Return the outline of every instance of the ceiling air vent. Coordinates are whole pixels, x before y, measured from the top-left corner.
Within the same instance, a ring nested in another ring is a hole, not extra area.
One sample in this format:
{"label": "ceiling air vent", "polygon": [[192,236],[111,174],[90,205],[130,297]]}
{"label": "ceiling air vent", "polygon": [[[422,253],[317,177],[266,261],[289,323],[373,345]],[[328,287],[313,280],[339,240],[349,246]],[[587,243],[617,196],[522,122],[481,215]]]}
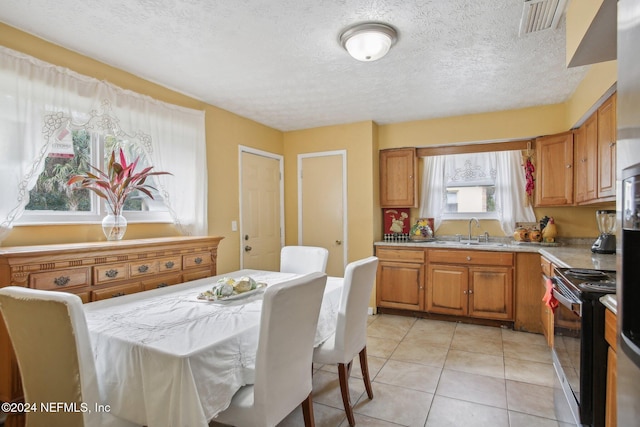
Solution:
{"label": "ceiling air vent", "polygon": [[565,9],[567,0],[525,0],[520,26],[519,35],[527,34],[556,28]]}

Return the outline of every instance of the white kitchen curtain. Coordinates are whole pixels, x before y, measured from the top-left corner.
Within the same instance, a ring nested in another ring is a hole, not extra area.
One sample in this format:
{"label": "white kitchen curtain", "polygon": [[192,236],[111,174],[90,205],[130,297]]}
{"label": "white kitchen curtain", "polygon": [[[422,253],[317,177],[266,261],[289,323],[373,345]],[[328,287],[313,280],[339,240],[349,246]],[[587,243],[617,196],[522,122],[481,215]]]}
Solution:
{"label": "white kitchen curtain", "polygon": [[502,229],[507,236],[511,236],[515,229],[515,222],[536,222],[535,214],[531,205],[525,202],[527,197],[525,189],[526,185],[526,180],[522,163],[522,153],[518,150],[496,152],[497,166],[497,174],[495,184],[495,191],[496,207]]}
{"label": "white kitchen curtain", "polygon": [[458,183],[480,185],[495,184],[496,211],[501,227],[505,234],[509,236],[513,234],[516,221],[521,222],[536,222],[535,215],[531,206],[524,203],[526,195],[524,170],[521,165],[521,152],[516,150],[491,153],[483,153],[463,155],[449,155],[424,157],[423,183],[420,209],[419,213],[420,217],[434,217],[434,226],[437,230],[443,219],[447,197],[447,185]]}
{"label": "white kitchen curtain", "polygon": [[[155,171],[169,171],[174,175],[162,175],[157,177],[158,186],[175,223],[184,234],[203,235],[207,234],[207,180],[204,112],[168,104],[74,72],[0,46],[0,242],[8,234],[15,220],[21,216],[28,201],[29,191],[34,187],[51,147],[49,138],[44,137],[59,125],[63,117],[69,117],[78,112],[88,114],[108,104],[121,129],[150,135],[150,143],[144,148]],[[45,123],[45,115],[51,118]],[[50,113],[59,113],[58,118]]]}

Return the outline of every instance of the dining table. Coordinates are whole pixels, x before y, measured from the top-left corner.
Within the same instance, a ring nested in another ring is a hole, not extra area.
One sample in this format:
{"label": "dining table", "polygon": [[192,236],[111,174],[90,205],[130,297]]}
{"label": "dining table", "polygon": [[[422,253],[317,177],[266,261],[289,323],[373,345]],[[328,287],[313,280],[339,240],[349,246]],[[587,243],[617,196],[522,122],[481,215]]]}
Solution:
{"label": "dining table", "polygon": [[[224,274],[157,289],[85,304],[84,309],[102,395],[112,415],[135,424],[151,427],[181,426],[204,427],[221,411],[227,408],[234,394],[243,386],[254,382],[256,353],[258,342],[263,295],[262,289],[238,298],[212,301],[198,299],[199,294],[212,288],[220,279],[249,277],[268,286],[302,276],[298,274],[256,270],[240,270]],[[320,312],[314,345],[318,346],[334,334],[344,278],[328,277]]]}

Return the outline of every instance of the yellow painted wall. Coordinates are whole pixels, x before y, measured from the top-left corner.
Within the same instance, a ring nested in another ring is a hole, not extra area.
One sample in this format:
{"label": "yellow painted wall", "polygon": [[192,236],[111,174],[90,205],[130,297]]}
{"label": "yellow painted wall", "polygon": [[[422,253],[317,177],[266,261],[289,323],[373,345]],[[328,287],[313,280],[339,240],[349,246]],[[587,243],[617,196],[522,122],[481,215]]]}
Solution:
{"label": "yellow painted wall", "polygon": [[414,146],[418,147],[487,141],[496,141],[529,138],[547,134],[559,133],[566,130],[566,107],[562,104],[488,113],[406,122],[379,126],[379,141],[380,149]]}
{"label": "yellow painted wall", "polygon": [[[120,87],[132,90],[172,104],[205,111],[209,202],[208,207],[208,234],[225,237],[219,248],[218,269],[220,273],[237,270],[239,266],[240,241],[238,233],[231,231],[231,220],[239,220],[238,146],[243,145],[279,154],[283,153],[283,133],[216,107],[167,89],[120,70],[45,41],[0,23],[0,45],[25,53],[51,63],[68,68],[85,75],[108,81]],[[46,226],[25,226],[15,227],[7,238],[2,242],[4,246],[93,241],[104,240],[100,225]],[[178,234],[173,225],[141,224],[130,224],[125,239],[172,236]]]}
{"label": "yellow painted wall", "polygon": [[582,80],[574,93],[566,103],[566,118],[565,129],[569,129],[577,127],[586,119],[591,107],[598,103],[606,92],[616,84],[617,80],[617,61],[610,61],[591,65],[584,79]]}
{"label": "yellow painted wall", "polygon": [[373,251],[374,231],[378,229],[380,218],[374,218],[376,209],[373,208],[380,205],[377,199],[377,163],[378,149],[375,141],[376,125],[370,121],[351,124],[323,127],[284,133],[285,178],[285,211],[286,225],[285,230],[286,244],[290,245],[298,243],[297,166],[297,156],[301,154],[337,150],[347,150],[347,158],[348,252],[347,257],[349,262],[372,255]]}

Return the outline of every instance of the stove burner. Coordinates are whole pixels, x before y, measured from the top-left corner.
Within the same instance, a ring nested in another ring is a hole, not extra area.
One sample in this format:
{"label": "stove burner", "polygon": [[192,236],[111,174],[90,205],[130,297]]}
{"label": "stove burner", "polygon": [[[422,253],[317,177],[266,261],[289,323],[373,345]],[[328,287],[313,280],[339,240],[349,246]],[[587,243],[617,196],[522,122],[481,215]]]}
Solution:
{"label": "stove burner", "polygon": [[616,293],[616,283],[608,281],[603,281],[601,282],[584,282],[577,285],[582,289],[589,291],[595,291],[605,293]]}
{"label": "stove burner", "polygon": [[575,269],[569,269],[565,271],[566,274],[573,277],[583,279],[600,279],[608,277],[607,273],[597,270],[583,269],[579,269],[573,268]]}

